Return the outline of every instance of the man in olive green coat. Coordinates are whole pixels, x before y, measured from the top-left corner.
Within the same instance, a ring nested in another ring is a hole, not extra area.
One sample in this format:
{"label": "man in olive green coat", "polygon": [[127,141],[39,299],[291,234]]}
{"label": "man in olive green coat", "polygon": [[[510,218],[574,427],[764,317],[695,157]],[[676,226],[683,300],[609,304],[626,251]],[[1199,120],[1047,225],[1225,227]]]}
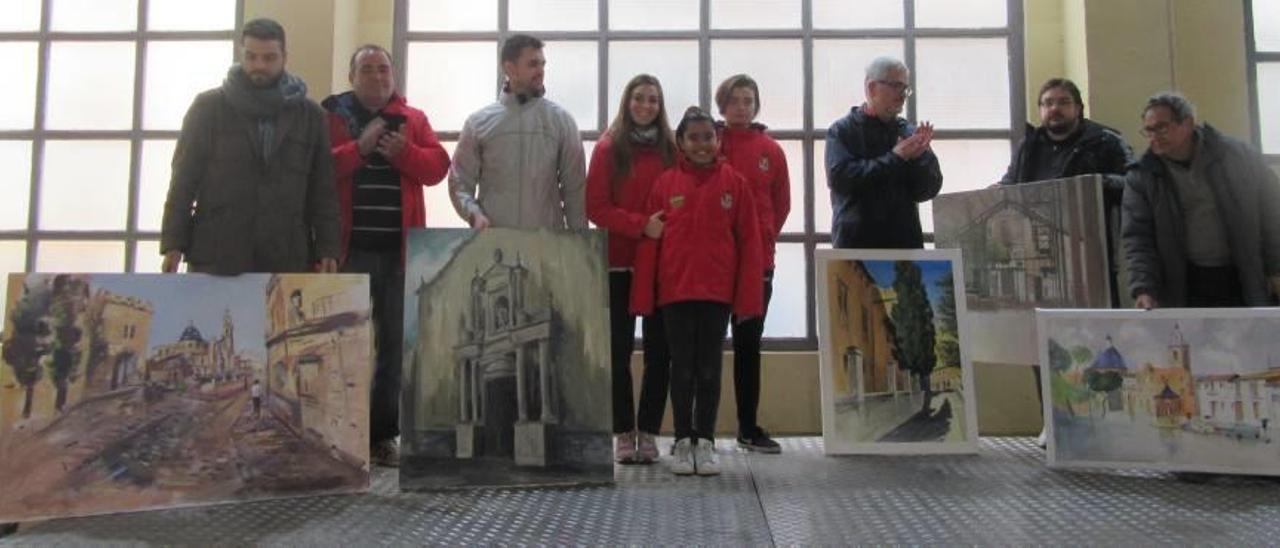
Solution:
{"label": "man in olive green coat", "polygon": [[161,239],[162,271],[174,273],[185,256],[189,271],[231,275],[247,272],[335,272],[340,251],[339,213],[325,111],[306,97],[306,83],[284,70],[286,57],[284,29],[274,21],[259,18],[245,24],[241,37],[242,63],[232,66],[222,86],[199,94],[187,112],[172,163],[172,176],[164,211]]}

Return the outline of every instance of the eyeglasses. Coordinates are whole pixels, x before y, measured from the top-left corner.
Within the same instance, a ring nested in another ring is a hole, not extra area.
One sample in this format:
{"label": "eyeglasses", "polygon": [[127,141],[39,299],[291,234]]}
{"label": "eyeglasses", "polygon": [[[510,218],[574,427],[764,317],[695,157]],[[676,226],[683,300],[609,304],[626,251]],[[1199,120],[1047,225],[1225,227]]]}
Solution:
{"label": "eyeglasses", "polygon": [[1154,125],[1141,128],[1140,133],[1143,137],[1148,138],[1159,136],[1163,136],[1169,132],[1174,127],[1174,123],[1167,121],[1162,121]]}
{"label": "eyeglasses", "polygon": [[1075,104],[1074,100],[1070,98],[1064,98],[1066,99],[1052,100],[1043,100],[1039,102],[1039,106],[1046,108],[1056,107],[1063,108],[1071,107]]}
{"label": "eyeglasses", "polygon": [[882,85],[889,87],[898,93],[908,97],[912,96],[914,92],[913,88],[911,88],[909,84],[903,82],[882,80],[877,79],[875,82]]}

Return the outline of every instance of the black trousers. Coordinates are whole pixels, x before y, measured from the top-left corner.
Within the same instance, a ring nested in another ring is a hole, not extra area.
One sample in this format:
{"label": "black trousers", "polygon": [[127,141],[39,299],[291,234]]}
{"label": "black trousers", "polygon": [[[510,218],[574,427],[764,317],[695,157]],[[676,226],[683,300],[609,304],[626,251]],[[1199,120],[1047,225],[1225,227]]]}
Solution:
{"label": "black trousers", "polygon": [[765,272],[764,289],[764,315],[741,323],[734,322],[731,327],[734,355],[734,385],[739,435],[751,437],[758,435],[759,427],[757,420],[761,386],[761,343],[769,304],[772,292],[773,269]]}
{"label": "black trousers", "polygon": [[1199,266],[1188,263],[1187,270],[1187,308],[1233,307],[1244,307],[1243,291],[1238,271],[1234,266],[1210,267]]}
{"label": "black trousers", "polygon": [[613,430],[615,434],[639,430],[655,435],[659,433],[665,410],[670,374],[670,358],[661,311],[642,319],[642,341],[644,365],[638,412],[635,405],[630,365],[633,348],[636,317],[629,312],[632,275],[631,271],[614,271],[609,274],[610,293]]}
{"label": "black trousers", "polygon": [[399,425],[402,374],[401,365],[403,331],[404,275],[400,265],[400,249],[378,251],[351,248],[341,271],[349,273],[362,273],[370,275],[370,290],[376,363],[371,388],[370,413],[370,443],[375,444],[394,438],[400,434]]}
{"label": "black trousers", "polygon": [[672,403],[675,434],[677,439],[690,438],[714,439],[715,426],[720,396],[721,347],[730,314],[730,306],[724,303],[704,301],[684,301],[666,305],[662,310],[672,360],[670,393]]}

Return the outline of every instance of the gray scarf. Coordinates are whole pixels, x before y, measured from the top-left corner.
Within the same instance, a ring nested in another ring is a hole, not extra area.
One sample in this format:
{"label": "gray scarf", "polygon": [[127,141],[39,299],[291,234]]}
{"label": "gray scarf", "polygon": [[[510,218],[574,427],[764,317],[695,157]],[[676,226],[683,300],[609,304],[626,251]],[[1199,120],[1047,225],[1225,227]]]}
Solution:
{"label": "gray scarf", "polygon": [[263,88],[256,87],[238,63],[230,68],[222,86],[224,95],[234,110],[246,117],[255,120],[257,127],[257,136],[264,161],[269,163],[272,152],[276,117],[286,105],[299,102],[305,99],[307,87],[304,81],[287,71],[282,73],[275,86]]}
{"label": "gray scarf", "polygon": [[657,144],[659,133],[656,125],[651,125],[643,127],[634,127],[628,136],[631,143],[635,145],[646,146],[652,146]]}

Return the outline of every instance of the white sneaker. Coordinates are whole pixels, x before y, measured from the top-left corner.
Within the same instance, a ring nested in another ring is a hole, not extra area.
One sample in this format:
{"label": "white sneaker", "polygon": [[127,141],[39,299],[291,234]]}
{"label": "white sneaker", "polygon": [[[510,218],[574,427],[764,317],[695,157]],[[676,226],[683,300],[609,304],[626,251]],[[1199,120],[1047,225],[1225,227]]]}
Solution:
{"label": "white sneaker", "polygon": [[693,452],[692,439],[688,438],[678,440],[674,445],[673,454],[670,469],[673,474],[678,475],[692,475],[696,471]]}
{"label": "white sneaker", "polygon": [[1042,449],[1047,449],[1047,429],[1042,429],[1040,433],[1037,438],[1037,442],[1038,446]]}
{"label": "white sneaker", "polygon": [[720,470],[715,450],[714,441],[707,439],[698,439],[696,447],[694,451],[694,461],[696,473],[701,476],[711,476],[720,474]]}

